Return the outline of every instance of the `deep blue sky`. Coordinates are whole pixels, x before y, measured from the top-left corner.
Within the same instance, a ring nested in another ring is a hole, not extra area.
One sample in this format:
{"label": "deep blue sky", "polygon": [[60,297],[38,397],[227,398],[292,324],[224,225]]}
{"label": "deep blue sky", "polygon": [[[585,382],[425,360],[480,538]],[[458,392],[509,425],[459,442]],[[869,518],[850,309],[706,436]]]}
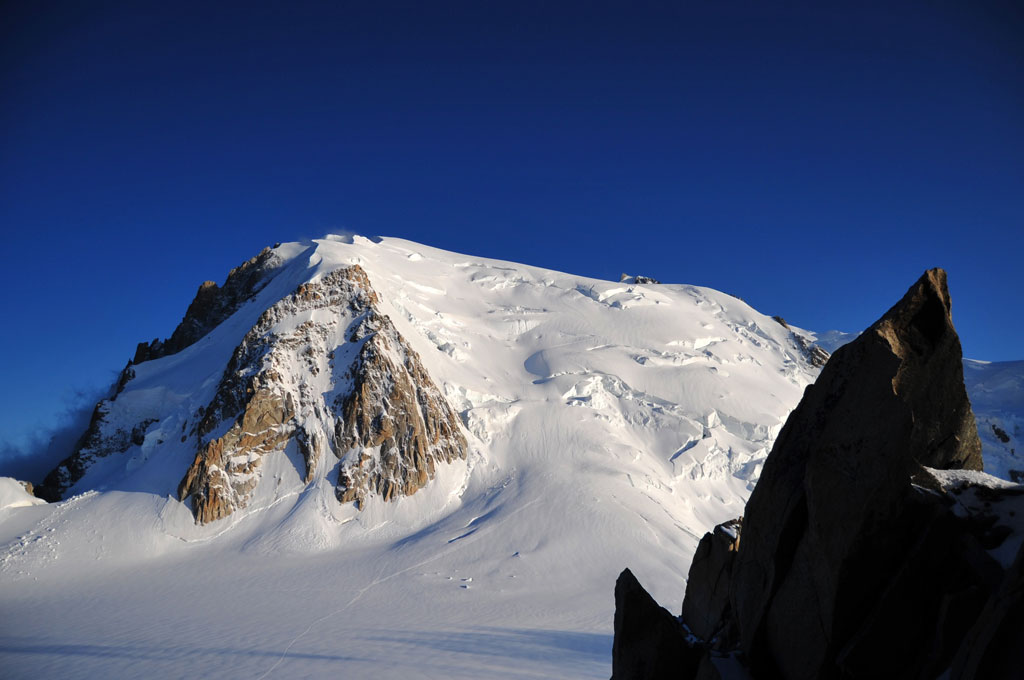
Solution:
{"label": "deep blue sky", "polygon": [[3,229],[0,446],[50,426],[76,394],[104,388],[142,340],[170,334],[202,280],[216,279],[266,245],[341,230],[408,238],[435,246],[611,279],[623,271],[719,288],[806,328],[858,330],[880,316],[927,266],[947,267],[966,355],[993,360],[1023,359],[1024,147],[1024,14],[1017,3],[785,3],[784,10],[765,2],[600,3],[538,2],[401,3],[47,2],[6,2],[0,30],[0,219]]}

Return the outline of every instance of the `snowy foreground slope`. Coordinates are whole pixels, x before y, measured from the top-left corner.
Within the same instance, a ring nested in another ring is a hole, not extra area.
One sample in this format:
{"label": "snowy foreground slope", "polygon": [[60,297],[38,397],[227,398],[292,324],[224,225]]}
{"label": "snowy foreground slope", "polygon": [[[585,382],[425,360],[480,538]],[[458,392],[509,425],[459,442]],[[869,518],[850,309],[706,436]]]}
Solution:
{"label": "snowy foreground slope", "polygon": [[[603,678],[609,676],[614,578],[628,565],[659,601],[678,610],[686,571],[699,537],[713,525],[739,514],[781,424],[817,371],[789,330],[729,295],[689,285],[621,285],[521,265],[454,254],[398,240],[353,238],[279,246],[284,267],[258,295],[200,341],[179,352],[143,363],[118,399],[120,409],[144,414],[152,422],[126,452],[100,459],[60,503],[0,509],[0,664],[6,677],[238,677]],[[415,351],[461,421],[470,452],[465,459],[439,465],[435,479],[411,496],[387,502],[371,495],[360,510],[336,500],[329,469],[307,483],[302,458],[291,446],[266,456],[247,506],[201,527],[175,490],[196,451],[178,439],[184,413],[209,400],[233,351],[260,314],[301,285],[352,263],[361,265],[393,325]]]}

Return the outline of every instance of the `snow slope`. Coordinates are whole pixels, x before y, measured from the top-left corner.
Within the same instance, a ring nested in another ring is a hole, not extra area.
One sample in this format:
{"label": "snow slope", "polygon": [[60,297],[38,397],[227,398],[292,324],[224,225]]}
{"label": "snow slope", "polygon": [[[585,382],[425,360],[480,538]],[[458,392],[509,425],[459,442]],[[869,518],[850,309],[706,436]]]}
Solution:
{"label": "snow slope", "polygon": [[[0,509],[0,664],[6,677],[181,677],[200,673],[226,677],[402,677],[447,678],[608,677],[610,668],[614,580],[628,565],[658,601],[679,607],[685,574],[700,535],[720,521],[739,515],[777,432],[817,370],[809,365],[787,329],[727,294],[694,286],[615,283],[442,251],[400,240],[331,237],[308,244],[285,244],[275,250],[287,263],[258,295],[203,339],[177,354],[143,363],[118,399],[118,411],[153,420],[141,441],[122,454],[101,459],[60,504]],[[387,313],[460,416],[472,451],[467,460],[441,466],[437,477],[415,495],[388,503],[372,497],[362,510],[338,503],[325,477],[303,483],[302,462],[291,448],[267,456],[252,500],[244,511],[200,527],[174,491],[195,452],[177,438],[187,414],[209,401],[234,347],[263,311],[298,286],[349,263],[363,266]]]}
{"label": "snow slope", "polygon": [[985,462],[985,471],[1003,479],[1024,482],[1024,361],[992,362],[964,360],[965,384],[976,416]]}

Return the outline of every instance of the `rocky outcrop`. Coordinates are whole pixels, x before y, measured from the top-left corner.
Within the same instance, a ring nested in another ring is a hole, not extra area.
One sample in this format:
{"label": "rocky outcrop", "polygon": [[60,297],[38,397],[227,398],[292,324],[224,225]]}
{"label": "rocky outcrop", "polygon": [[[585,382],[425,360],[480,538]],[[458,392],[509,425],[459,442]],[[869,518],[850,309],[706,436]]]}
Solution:
{"label": "rocky outcrop", "polygon": [[742,527],[742,517],[716,526],[713,531],[706,534],[699,543],[690,568],[682,613],[682,622],[693,635],[717,649],[730,649],[736,641],[736,629],[731,615],[730,584],[732,569],[739,546]]}
{"label": "rocky outcrop", "polygon": [[908,537],[921,535],[912,529],[931,515],[930,508],[918,507],[910,476],[921,467],[981,469],[980,446],[963,383],[960,344],[952,325],[945,272],[933,269],[925,274],[892,309],[856,340],[839,349],[791,415],[780,434],[747,506],[743,540],[732,576],[732,600],[741,635],[741,646],[755,669],[776,671],[785,677],[818,677],[836,669],[841,648],[854,638],[897,565],[907,559]]}
{"label": "rocky outcrop", "polygon": [[112,396],[97,403],[93,411],[88,428],[75,445],[72,454],[59,463],[44,479],[35,491],[37,496],[50,502],[60,501],[70,488],[77,483],[97,460],[111,455],[125,453],[131,446],[140,444],[154,419],[143,416],[130,423],[110,422],[108,417],[114,401],[133,373],[130,365],[123,370]]}
{"label": "rocky outcrop", "polygon": [[264,454],[283,449],[294,433],[293,411],[280,396],[270,389],[260,389],[255,391],[239,417],[224,436],[209,441],[200,451],[179,486],[179,496],[181,500],[192,497],[192,509],[198,523],[204,524],[224,517],[246,504],[259,479],[258,470]]}
{"label": "rocky outcrop", "polygon": [[823,367],[827,362],[830,357],[830,353],[826,350],[792,329],[783,317],[775,315],[771,318],[790,331],[790,340],[796,348],[813,367]]}
{"label": "rocky outcrop", "polygon": [[332,271],[321,279],[304,285],[265,311],[234,352],[215,395],[197,426],[201,448],[179,486],[179,498],[190,501],[198,523],[218,520],[247,505],[258,482],[264,455],[284,449],[292,440],[304,458],[306,482],[330,468],[324,454],[328,449],[339,462],[337,492],[338,500],[362,502],[375,493],[386,500],[416,492],[434,476],[437,464],[465,457],[467,446],[457,417],[430,378],[420,360],[388,319],[376,309],[377,298],[362,268],[353,266]]}
{"label": "rocky outcrop", "polygon": [[12,508],[20,508],[43,504],[46,502],[33,494],[33,486],[30,482],[18,480],[10,477],[0,477],[0,512]]}
{"label": "rocky outcrop", "polygon": [[340,472],[337,494],[340,501],[362,503],[369,494],[375,493],[388,500],[397,495],[411,495],[434,476],[436,464],[465,457],[466,442],[461,432],[458,419],[430,378],[415,352],[405,343],[386,317],[372,312],[362,321],[352,337],[362,345],[352,371],[354,387],[340,403],[341,416],[335,428],[335,451],[346,456]]}
{"label": "rocky outcrop", "polygon": [[256,256],[231,270],[223,286],[218,286],[214,281],[207,281],[201,284],[183,319],[168,339],[139,343],[132,363],[137,364],[176,353],[195,343],[234,313],[268,283],[282,264],[282,259],[275,253],[273,248],[267,247]]}
{"label": "rocky outcrop", "polygon": [[79,481],[98,459],[126,452],[134,444],[140,444],[148,427],[155,421],[147,415],[136,416],[129,423],[119,419],[115,423],[109,417],[117,397],[136,375],[134,365],[176,353],[196,342],[236,311],[256,294],[273,278],[283,261],[270,247],[263,249],[259,254],[230,271],[223,288],[211,281],[203,283],[181,322],[169,339],[139,343],[134,356],[121,372],[109,396],[96,404],[89,425],[69,456],[59,463],[45,478],[36,493],[50,502],[61,500],[70,488]]}
{"label": "rocky outcrop", "polygon": [[686,633],[675,617],[657,603],[640,584],[630,570],[626,569],[619,575],[615,588],[615,607],[612,680],[639,680],[659,678],[694,677],[700,664],[702,652],[687,643]]}
{"label": "rocky outcrop", "polygon": [[[130,453],[122,465],[141,465],[173,430],[176,448],[194,447],[194,456],[177,488],[179,498],[189,503],[199,524],[224,518],[249,504],[263,474],[263,462],[268,453],[300,454],[304,483],[330,477],[340,501],[362,504],[374,494],[388,500],[417,492],[435,476],[438,465],[467,457],[467,444],[458,418],[431,379],[418,356],[378,307],[379,301],[363,269],[356,265],[322,273],[265,309],[233,351],[210,400],[197,410],[179,394],[161,387],[131,391],[137,364],[180,351],[211,331],[264,288],[282,266],[283,259],[270,247],[231,272],[222,288],[205,282],[178,328],[166,342],[144,343],[122,372],[109,397],[97,403],[89,425],[73,452],[47,476],[37,493],[48,500],[60,500],[101,458]],[[179,414],[167,419],[167,400],[183,404]],[[126,389],[132,394],[126,403],[117,399]]]}
{"label": "rocky outcrop", "polygon": [[[950,668],[963,640],[1004,580],[1004,567],[991,555],[1012,533],[990,509],[1019,493],[1019,488],[989,487],[981,469],[980,444],[963,384],[960,344],[952,324],[945,272],[931,269],[886,314],[856,340],[837,350],[783,427],[746,508],[741,533],[720,527],[702,540],[690,574],[682,618],[695,638],[686,643],[696,649],[730,651],[739,655],[755,678],[932,678]],[[963,493],[986,495],[982,503],[964,504]]]}
{"label": "rocky outcrop", "polygon": [[642,285],[647,284],[661,284],[661,281],[649,276],[639,275],[634,276],[624,273],[622,273],[620,277],[620,283],[634,284],[638,284]]}
{"label": "rocky outcrop", "polygon": [[963,641],[953,665],[951,680],[975,678],[1019,678],[1024,671],[1024,545],[1022,545],[1001,586],[989,599],[974,625]]}

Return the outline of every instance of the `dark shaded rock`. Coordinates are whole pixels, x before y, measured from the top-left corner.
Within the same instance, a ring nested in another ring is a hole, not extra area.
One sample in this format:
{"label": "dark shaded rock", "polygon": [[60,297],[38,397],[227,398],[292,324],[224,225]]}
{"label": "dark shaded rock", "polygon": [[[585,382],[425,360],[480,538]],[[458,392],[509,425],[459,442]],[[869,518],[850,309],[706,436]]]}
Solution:
{"label": "dark shaded rock", "polygon": [[741,518],[718,525],[701,539],[691,564],[682,611],[682,622],[693,635],[717,648],[728,649],[735,643],[735,628],[731,618],[730,585],[733,563],[739,547],[742,522]]}
{"label": "dark shaded rock", "polygon": [[657,680],[696,676],[705,652],[688,644],[685,630],[680,622],[665,609],[657,604],[636,579],[630,570],[626,568],[616,581],[612,680]]}
{"label": "dark shaded rock", "polygon": [[86,472],[97,459],[125,452],[134,445],[141,443],[147,429],[154,421],[150,419],[144,419],[137,423],[128,426],[110,424],[107,419],[112,402],[116,399],[116,394],[110,398],[102,400],[95,406],[87,429],[76,443],[72,454],[60,462],[44,479],[36,491],[37,496],[51,502],[62,500],[67,491],[83,477]]}
{"label": "dark shaded rock", "polygon": [[975,624],[965,637],[954,662],[951,676],[952,680],[1008,680],[1024,678],[1024,545],[1022,545],[999,590],[989,598]]}
{"label": "dark shaded rock", "polygon": [[135,378],[135,371],[133,367],[133,361],[129,360],[125,367],[121,372],[115,385],[114,394],[111,398],[113,400],[123,391],[129,381]]}
{"label": "dark shaded rock", "polygon": [[206,281],[201,284],[183,319],[168,339],[139,343],[132,363],[136,364],[174,354],[195,343],[230,316],[264,287],[273,277],[283,260],[270,248],[265,248],[258,255],[231,270],[223,286],[218,286],[214,281]]}
{"label": "dark shaded rock", "polygon": [[633,276],[623,273],[620,278],[620,283],[635,284],[661,284],[661,282],[655,278],[642,275]]}
{"label": "dark shaded rock", "polygon": [[143,418],[131,426],[112,426],[106,421],[112,404],[135,376],[133,363],[130,359],[120,374],[109,397],[98,402],[95,406],[86,430],[76,442],[71,454],[50,471],[37,489],[37,496],[51,502],[62,500],[68,489],[79,481],[95,460],[109,455],[123,453],[134,444],[141,444],[147,428],[155,421]]}
{"label": "dark shaded rock", "polygon": [[[694,676],[694,680],[722,680],[722,676],[712,661],[711,654],[702,654],[698,667]],[[681,677],[677,675],[676,678]]]}
{"label": "dark shaded rock", "polygon": [[741,646],[755,670],[794,678],[827,676],[838,672],[837,655],[857,636],[901,565],[905,564],[935,511],[916,502],[910,476],[923,465],[940,468],[981,469],[980,444],[963,384],[960,344],[952,325],[945,273],[930,269],[895,307],[854,341],[837,350],[814,385],[810,386],[781,432],[747,507],[743,541],[734,566],[732,604],[741,632]]}
{"label": "dark shaded rock", "polygon": [[856,678],[884,677],[901,678],[935,677],[948,667],[963,638],[1002,578],[1002,568],[988,554],[980,538],[985,533],[984,524],[956,516],[950,510],[946,497],[938,497],[927,491],[918,490],[910,499],[898,521],[903,524],[905,547],[904,554],[890,565],[892,571],[881,590],[866,601],[871,610],[859,625],[844,628],[856,629],[837,653],[836,665],[844,676]]}

